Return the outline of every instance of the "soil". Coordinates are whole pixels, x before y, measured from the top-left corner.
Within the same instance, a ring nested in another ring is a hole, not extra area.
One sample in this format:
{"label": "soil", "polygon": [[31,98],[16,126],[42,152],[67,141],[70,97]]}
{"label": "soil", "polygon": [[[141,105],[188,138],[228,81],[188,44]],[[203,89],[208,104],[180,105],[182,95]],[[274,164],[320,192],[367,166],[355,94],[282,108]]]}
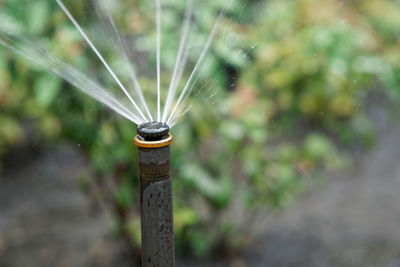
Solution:
{"label": "soil", "polygon": [[106,236],[110,229],[106,217],[100,213],[91,215],[88,202],[84,197],[77,185],[77,174],[85,168],[84,159],[78,151],[70,147],[61,146],[38,155],[32,160],[22,157],[29,162],[22,162],[18,168],[14,166],[10,169],[6,169],[0,180],[0,267],[28,266],[32,267],[57,266],[112,266],[114,260],[112,240]]}

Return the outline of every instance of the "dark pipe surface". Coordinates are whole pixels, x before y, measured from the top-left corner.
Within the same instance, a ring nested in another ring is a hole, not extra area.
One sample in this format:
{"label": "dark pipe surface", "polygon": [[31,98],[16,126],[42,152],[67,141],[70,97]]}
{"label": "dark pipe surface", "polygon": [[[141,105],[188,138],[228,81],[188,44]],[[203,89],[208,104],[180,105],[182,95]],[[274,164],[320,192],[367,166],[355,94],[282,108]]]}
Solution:
{"label": "dark pipe surface", "polygon": [[141,215],[142,251],[142,266],[147,267],[174,267],[174,238],[173,217],[172,194],[172,186],[170,166],[170,145],[157,148],[146,148],[138,147],[139,159],[140,187]]}

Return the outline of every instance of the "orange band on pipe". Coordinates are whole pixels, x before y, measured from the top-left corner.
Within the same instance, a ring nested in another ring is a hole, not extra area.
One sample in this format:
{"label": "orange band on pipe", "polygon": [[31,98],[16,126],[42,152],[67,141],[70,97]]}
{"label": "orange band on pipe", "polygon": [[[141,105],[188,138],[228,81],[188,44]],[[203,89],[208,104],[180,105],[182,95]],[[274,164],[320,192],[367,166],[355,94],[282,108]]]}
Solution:
{"label": "orange band on pipe", "polygon": [[167,146],[171,144],[173,140],[173,136],[170,134],[169,133],[169,137],[165,139],[158,141],[147,141],[141,140],[138,138],[138,134],[134,139],[134,143],[138,146],[144,148],[158,148]]}

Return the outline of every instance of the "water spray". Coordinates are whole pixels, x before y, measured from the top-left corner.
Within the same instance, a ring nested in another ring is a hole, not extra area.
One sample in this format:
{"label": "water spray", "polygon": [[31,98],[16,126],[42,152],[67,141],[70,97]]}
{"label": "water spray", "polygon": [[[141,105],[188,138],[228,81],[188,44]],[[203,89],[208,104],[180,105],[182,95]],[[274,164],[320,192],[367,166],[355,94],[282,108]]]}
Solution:
{"label": "water spray", "polygon": [[140,125],[137,130],[138,135],[134,138],[134,142],[138,147],[138,152],[140,188],[141,223],[142,257],[142,266],[147,267],[153,266],[174,267],[174,237],[173,216],[172,193],[172,183],[170,165],[170,145],[174,139],[169,132],[169,128],[167,124],[159,122],[148,122]]}

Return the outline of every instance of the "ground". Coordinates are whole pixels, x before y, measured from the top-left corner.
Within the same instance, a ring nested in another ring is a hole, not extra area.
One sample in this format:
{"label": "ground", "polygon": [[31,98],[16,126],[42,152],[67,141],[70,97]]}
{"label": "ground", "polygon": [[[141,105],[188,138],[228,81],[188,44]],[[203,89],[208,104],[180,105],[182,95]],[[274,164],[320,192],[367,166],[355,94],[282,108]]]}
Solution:
{"label": "ground", "polygon": [[76,175],[84,166],[84,160],[76,150],[64,146],[43,153],[32,161],[22,165],[22,167],[10,171],[6,170],[0,182],[0,267],[37,266],[90,266],[97,261],[101,262],[108,261],[108,253],[97,253],[105,243],[103,234],[108,232],[107,220],[102,215],[89,213],[88,203],[76,185]]}
{"label": "ground", "polygon": [[[387,115],[373,114],[379,134],[376,145],[358,158],[354,169],[341,174],[331,175],[325,178],[325,182],[312,188],[285,211],[268,215],[265,219],[268,230],[255,241],[256,242],[235,258],[225,261],[195,263],[190,261],[178,260],[177,266],[227,266],[238,267],[279,266],[313,267],[336,266],[345,267],[368,266],[400,267],[400,124],[387,119]],[[117,266],[122,267],[127,265],[117,260],[118,244],[109,233],[109,221],[105,214],[90,212],[88,201],[79,190],[76,181],[79,171],[85,168],[85,161],[78,147],[61,145],[38,155],[25,163],[6,169],[0,180],[0,267],[73,266]]]}

